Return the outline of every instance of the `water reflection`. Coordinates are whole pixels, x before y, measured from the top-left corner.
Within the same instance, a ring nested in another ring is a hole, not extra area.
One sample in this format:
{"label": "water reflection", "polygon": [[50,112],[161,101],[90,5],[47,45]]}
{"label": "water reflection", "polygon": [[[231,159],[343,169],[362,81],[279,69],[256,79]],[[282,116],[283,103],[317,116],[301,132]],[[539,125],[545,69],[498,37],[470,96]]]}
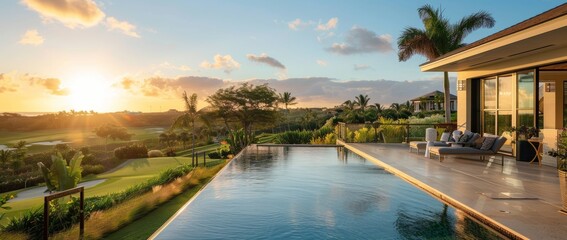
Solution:
{"label": "water reflection", "polygon": [[159,235],[157,239],[288,239],[292,238],[311,239],[395,239],[456,238],[463,236],[486,236],[482,233],[475,235],[473,223],[455,215],[455,211],[381,168],[342,148],[307,148],[259,147],[246,152],[241,159],[236,159],[195,198]]}

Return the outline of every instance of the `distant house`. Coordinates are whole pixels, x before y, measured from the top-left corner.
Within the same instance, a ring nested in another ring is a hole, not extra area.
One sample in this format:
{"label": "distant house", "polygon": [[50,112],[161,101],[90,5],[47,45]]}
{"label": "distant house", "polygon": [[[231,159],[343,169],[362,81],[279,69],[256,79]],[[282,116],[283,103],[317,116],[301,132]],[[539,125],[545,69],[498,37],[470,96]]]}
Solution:
{"label": "distant house", "polygon": [[[429,111],[433,111],[444,110],[444,93],[440,91],[434,91],[421,96],[410,100],[414,107],[414,112]],[[453,112],[457,111],[457,96],[450,94],[450,110]]]}

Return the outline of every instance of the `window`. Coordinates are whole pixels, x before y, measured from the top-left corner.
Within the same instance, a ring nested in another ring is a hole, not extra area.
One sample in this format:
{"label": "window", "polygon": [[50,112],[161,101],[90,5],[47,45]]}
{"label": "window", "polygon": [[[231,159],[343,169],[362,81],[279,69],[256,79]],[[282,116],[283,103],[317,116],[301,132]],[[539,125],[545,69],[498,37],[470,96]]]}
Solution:
{"label": "window", "polygon": [[512,116],[514,93],[514,83],[515,75],[504,75],[502,76],[494,77],[483,79],[483,109],[484,113],[483,116],[483,132],[486,133],[500,135],[506,130],[512,126]]}
{"label": "window", "polygon": [[535,124],[534,114],[535,114],[534,102],[535,97],[534,92],[535,83],[534,78],[534,71],[527,71],[525,72],[519,72],[517,75],[517,122],[516,126],[534,126]]}

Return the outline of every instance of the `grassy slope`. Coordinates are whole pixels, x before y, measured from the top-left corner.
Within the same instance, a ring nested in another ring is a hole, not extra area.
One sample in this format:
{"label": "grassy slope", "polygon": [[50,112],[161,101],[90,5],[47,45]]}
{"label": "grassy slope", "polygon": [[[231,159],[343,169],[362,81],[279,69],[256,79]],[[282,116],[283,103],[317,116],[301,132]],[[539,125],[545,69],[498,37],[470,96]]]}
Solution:
{"label": "grassy slope", "polygon": [[[87,197],[107,194],[124,190],[129,187],[147,180],[148,179],[157,175],[164,170],[184,164],[191,164],[191,157],[162,157],[160,158],[146,158],[130,160],[127,164],[116,170],[108,173],[101,174],[93,178],[89,178],[89,180],[98,179],[108,179],[104,182],[91,188],[87,188],[85,191],[85,196]],[[5,216],[0,222],[0,224],[5,224],[10,217],[18,216],[26,210],[41,207],[43,200],[42,196],[21,201],[7,203],[7,205],[13,208],[7,211]],[[199,163],[202,164],[202,158],[199,158]]]}

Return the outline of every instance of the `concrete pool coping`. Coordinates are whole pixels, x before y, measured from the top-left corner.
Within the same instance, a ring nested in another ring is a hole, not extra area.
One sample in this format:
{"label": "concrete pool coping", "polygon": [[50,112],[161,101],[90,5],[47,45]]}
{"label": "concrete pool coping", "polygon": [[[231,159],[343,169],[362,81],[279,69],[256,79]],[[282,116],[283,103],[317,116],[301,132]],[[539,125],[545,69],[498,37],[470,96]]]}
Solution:
{"label": "concrete pool coping", "polygon": [[[523,162],[518,162],[509,158],[505,160],[504,166],[493,164],[492,160],[482,162],[477,159],[449,158],[443,162],[408,152],[408,144],[345,143],[337,141],[351,151],[373,162],[421,189],[459,209],[511,239],[560,239],[567,235],[567,216],[559,212],[561,208],[561,201],[559,193],[559,181],[557,177],[555,168],[547,167],[540,167]],[[501,198],[502,193],[508,193],[509,198]]]}

